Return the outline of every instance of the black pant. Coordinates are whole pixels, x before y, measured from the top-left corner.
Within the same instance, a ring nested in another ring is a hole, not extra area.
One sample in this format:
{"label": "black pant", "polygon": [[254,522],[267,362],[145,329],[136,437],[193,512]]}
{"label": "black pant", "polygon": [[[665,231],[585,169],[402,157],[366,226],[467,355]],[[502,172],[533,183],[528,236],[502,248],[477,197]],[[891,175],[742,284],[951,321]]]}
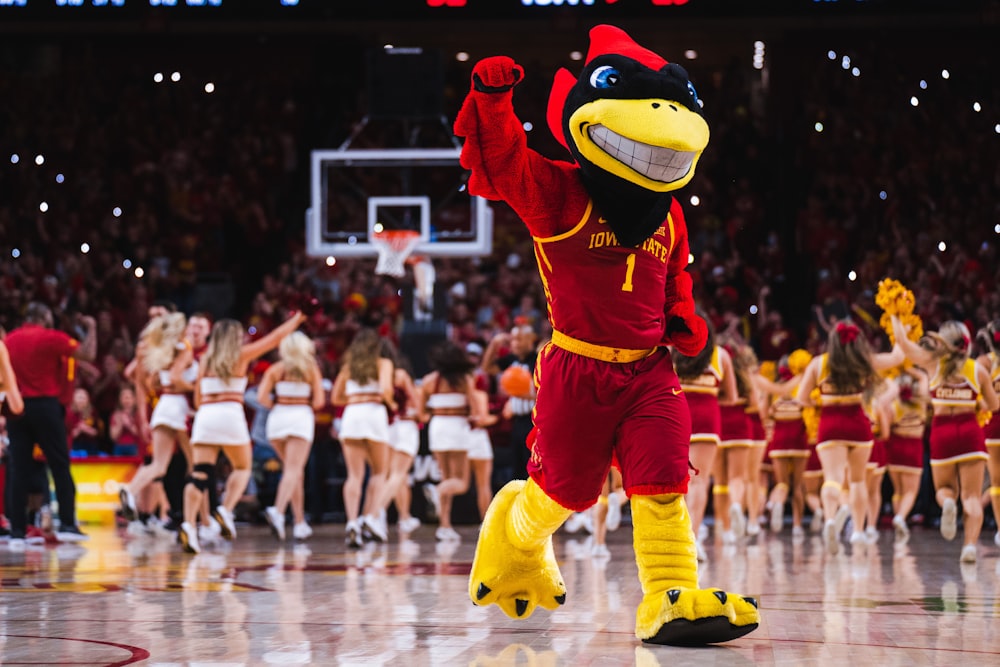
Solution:
{"label": "black pant", "polygon": [[511,424],[511,438],[513,474],[513,479],[528,479],[527,466],[530,459],[531,453],[526,444],[527,438],[533,427],[533,420],[531,414],[513,416]]}
{"label": "black pant", "polygon": [[37,398],[24,398],[24,414],[8,419],[8,430],[10,441],[8,464],[11,470],[9,482],[11,488],[10,503],[7,514],[11,524],[11,537],[23,538],[26,531],[26,507],[33,467],[33,445],[38,444],[44,454],[55,485],[61,527],[76,527],[76,515],[75,511],[76,491],[75,484],[71,474],[65,422],[65,409],[54,396]]}

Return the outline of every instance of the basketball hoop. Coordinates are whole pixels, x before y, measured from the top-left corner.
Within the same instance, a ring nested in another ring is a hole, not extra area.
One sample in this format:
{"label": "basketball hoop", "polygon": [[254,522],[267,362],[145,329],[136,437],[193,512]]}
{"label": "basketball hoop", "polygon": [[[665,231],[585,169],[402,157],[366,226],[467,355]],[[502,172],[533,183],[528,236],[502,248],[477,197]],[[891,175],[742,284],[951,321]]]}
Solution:
{"label": "basketball hoop", "polygon": [[378,251],[378,259],[375,269],[375,274],[390,275],[402,278],[405,274],[405,262],[420,240],[420,233],[413,230],[384,230],[379,232],[373,232],[370,239],[371,244],[375,246]]}

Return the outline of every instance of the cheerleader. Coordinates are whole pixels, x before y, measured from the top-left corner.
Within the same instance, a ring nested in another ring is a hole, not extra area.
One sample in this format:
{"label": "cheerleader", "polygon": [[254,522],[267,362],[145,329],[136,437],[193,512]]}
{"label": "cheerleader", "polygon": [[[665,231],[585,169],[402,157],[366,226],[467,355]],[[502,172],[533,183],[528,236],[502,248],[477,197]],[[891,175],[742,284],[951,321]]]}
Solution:
{"label": "cheerleader", "polygon": [[[805,406],[818,404],[820,408],[817,451],[821,463],[824,480],[821,491],[824,517],[823,539],[830,554],[835,556],[839,549],[839,533],[848,511],[838,513],[846,474],[849,484],[849,513],[853,521],[854,531],[850,539],[853,544],[865,543],[866,537],[862,531],[868,508],[866,469],[873,444],[871,425],[862,405],[863,393],[880,381],[879,373],[903,362],[903,352],[897,346],[891,353],[873,354],[859,327],[848,321],[842,321],[831,328],[828,338],[827,352],[814,358],[807,367],[798,389],[797,400]],[[819,388],[819,400],[813,400],[812,391]]]}
{"label": "cheerleader", "polygon": [[890,415],[890,434],[887,444],[887,469],[893,489],[892,503],[894,515],[892,520],[896,541],[905,541],[910,533],[907,523],[907,518],[916,501],[923,469],[923,438],[926,422],[926,408],[929,398],[929,384],[927,374],[918,368],[902,369],[889,385],[889,390],[881,397]]}
{"label": "cheerleader", "polygon": [[929,377],[929,392],[933,413],[930,436],[930,462],[937,501],[942,509],[940,529],[945,540],[953,540],[957,532],[957,501],[961,499],[964,512],[964,544],[960,558],[962,562],[976,562],[976,543],[982,528],[983,514],[980,496],[988,457],[983,429],[977,421],[976,410],[981,405],[993,413],[1000,407],[989,369],[969,358],[971,340],[968,329],[962,322],[945,321],[936,332],[929,332],[918,344],[907,339],[904,326],[898,316],[892,316],[893,333],[909,360],[926,371]]}
{"label": "cheerleader", "polygon": [[[730,543],[747,535],[748,524],[744,511],[748,490],[748,472],[752,435],[751,426],[747,413],[747,406],[757,404],[757,392],[750,375],[756,373],[756,358],[748,346],[732,339],[722,348],[728,351],[732,364],[732,372],[736,385],[736,398],[730,401],[720,400],[720,440],[713,468],[715,483],[713,494],[715,513],[723,528],[723,541]],[[754,527],[759,531],[759,525]]]}
{"label": "cheerleader", "polygon": [[[489,413],[489,397],[486,391],[479,389],[473,389],[473,403],[470,416],[471,436],[467,455],[471,473],[474,479],[478,512],[481,521],[485,514],[493,497],[492,483],[493,456],[493,448],[488,428],[497,423],[499,416]],[[471,414],[480,415],[474,419]]]}
{"label": "cheerleader", "polygon": [[282,339],[297,329],[307,318],[300,312],[296,312],[274,330],[255,341],[243,344],[244,330],[240,322],[230,319],[218,320],[212,328],[207,350],[201,361],[195,386],[195,413],[191,438],[194,466],[185,486],[183,508],[184,518],[179,535],[184,550],[191,553],[201,552],[195,522],[206,491],[215,484],[216,463],[221,450],[233,467],[227,478],[223,502],[212,510],[212,514],[221,527],[222,537],[232,540],[236,535],[233,512],[243,493],[251,476],[252,446],[244,408],[244,395],[247,384],[247,373],[250,363],[278,346]]}
{"label": "cheerleader", "polygon": [[806,464],[810,454],[805,423],[803,419],[803,407],[795,396],[803,374],[811,359],[810,353],[800,349],[781,359],[778,368],[780,382],[774,383],[759,375],[754,378],[760,392],[770,394],[773,398],[766,410],[774,423],[768,446],[768,455],[771,460],[776,483],[768,499],[770,510],[770,529],[777,534],[782,530],[784,523],[784,509],[787,501],[791,498],[793,537],[800,538],[804,536],[802,524],[803,515],[802,488]]}
{"label": "cheerleader", "polygon": [[878,526],[882,505],[882,487],[888,463],[887,441],[891,431],[892,416],[887,406],[880,400],[881,396],[887,394],[887,382],[877,384],[879,394],[872,392],[866,403],[872,430],[873,444],[870,457],[866,467],[866,489],[868,497],[868,507],[864,532],[868,542],[874,544],[878,538]]}
{"label": "cheerleader", "polygon": [[690,480],[686,501],[691,516],[692,528],[698,538],[696,542],[699,560],[706,560],[701,528],[707,506],[710,477],[720,439],[721,419],[719,403],[732,403],[737,395],[736,380],[734,374],[732,360],[728,352],[716,344],[714,331],[709,318],[704,318],[708,325],[708,337],[706,345],[698,355],[689,357],[672,350],[673,362],[690,411],[692,426],[690,442],[689,459],[695,473]]}
{"label": "cheerleader", "polygon": [[408,534],[420,527],[420,520],[411,514],[411,505],[412,495],[408,477],[420,445],[420,435],[417,411],[417,392],[405,358],[395,352],[396,366],[394,372],[394,397],[397,407],[389,427],[389,446],[390,450],[386,488],[386,495],[393,499],[397,511],[399,532]]}
{"label": "cheerleader", "polygon": [[[345,407],[341,418],[340,437],[348,477],[343,486],[343,496],[347,520],[345,541],[350,548],[362,548],[365,539],[384,542],[389,538],[382,513],[389,501],[383,494],[389,459],[389,410],[395,410],[393,361],[383,356],[383,344],[375,329],[362,329],[354,337],[345,355],[344,363],[334,382],[332,393],[332,404]],[[365,504],[362,512],[361,501],[366,464],[371,470],[365,495]]]}
{"label": "cheerleader", "polygon": [[[984,428],[985,442],[988,455],[987,465],[990,483],[989,496],[995,519],[1000,525],[1000,417],[995,412]],[[994,320],[976,334],[987,352],[977,357],[977,362],[989,371],[995,393],[1000,393],[1000,320]],[[995,544],[1000,548],[1000,526],[994,537]]]}
{"label": "cheerleader", "polygon": [[263,407],[269,410],[266,425],[266,436],[282,462],[282,474],[273,505],[265,509],[264,514],[276,537],[283,541],[285,537],[285,517],[287,506],[291,504],[293,519],[293,537],[297,540],[304,540],[311,536],[312,530],[305,520],[304,503],[304,473],[315,434],[315,412],[324,407],[326,397],[322,384],[322,377],[316,357],[315,344],[306,334],[296,331],[282,339],[279,345],[279,361],[269,367],[265,372],[258,388],[258,399]]}
{"label": "cheerleader", "polygon": [[437,486],[440,525],[436,531],[437,540],[452,541],[460,539],[451,522],[452,501],[455,496],[464,494],[468,489],[470,476],[468,450],[471,434],[470,423],[482,423],[481,406],[475,395],[474,365],[468,357],[464,349],[446,340],[432,351],[430,361],[434,370],[423,378],[418,395],[418,412],[428,423],[429,449],[435,456],[443,479]]}
{"label": "cheerleader", "polygon": [[[188,420],[190,409],[187,394],[193,391],[199,368],[191,345],[184,337],[186,318],[182,313],[166,313],[153,318],[141,332],[136,354],[135,382],[138,396],[156,395],[156,402],[148,424],[151,434],[151,458],[139,468],[129,483],[120,488],[119,493],[122,514],[129,522],[138,520],[137,497],[153,483],[162,481],[177,447],[184,454],[190,472],[193,458],[188,433]],[[163,493],[157,493],[155,497],[165,500]]]}

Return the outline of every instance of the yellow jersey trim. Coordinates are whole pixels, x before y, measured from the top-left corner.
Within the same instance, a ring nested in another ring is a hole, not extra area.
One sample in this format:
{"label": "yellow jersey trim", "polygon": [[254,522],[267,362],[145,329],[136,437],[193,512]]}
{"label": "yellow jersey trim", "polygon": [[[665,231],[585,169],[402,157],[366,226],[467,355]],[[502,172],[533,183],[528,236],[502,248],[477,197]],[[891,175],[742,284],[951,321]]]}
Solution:
{"label": "yellow jersey trim", "polygon": [[593,209],[593,201],[589,199],[586,209],[580,221],[571,229],[565,232],[549,237],[533,237],[533,240],[538,243],[546,243],[558,241],[568,238],[578,233],[586,223],[590,217]]}
{"label": "yellow jersey trim", "polygon": [[553,330],[551,342],[564,350],[590,358],[613,363],[628,363],[643,359],[651,355],[657,348],[639,349],[614,348],[590,343],[576,339],[557,330]]}

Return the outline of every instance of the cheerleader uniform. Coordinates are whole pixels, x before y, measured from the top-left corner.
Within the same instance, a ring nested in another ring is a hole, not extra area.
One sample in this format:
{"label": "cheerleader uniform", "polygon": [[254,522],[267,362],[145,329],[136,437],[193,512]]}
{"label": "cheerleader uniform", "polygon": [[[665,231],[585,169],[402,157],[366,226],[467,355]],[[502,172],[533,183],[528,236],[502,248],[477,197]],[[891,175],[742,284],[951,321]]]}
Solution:
{"label": "cheerleader uniform", "polygon": [[988,459],[983,429],[978,424],[975,411],[981,390],[976,379],[976,361],[967,358],[960,372],[960,380],[945,383],[942,373],[943,362],[939,362],[938,368],[930,382],[930,394],[933,407],[965,408],[963,412],[948,415],[938,414],[933,416],[930,435],[930,462],[932,466],[954,464],[968,461]]}
{"label": "cheerleader uniform", "polygon": [[227,382],[218,377],[202,377],[200,384],[201,403],[195,415],[192,430],[191,439],[192,445],[250,445],[251,441],[243,401],[244,395],[247,385],[247,377],[231,377]]}
{"label": "cheerleader uniform", "polygon": [[488,430],[484,428],[475,427],[470,429],[470,436],[468,452],[468,459],[473,460],[493,460],[493,450],[491,441]]}
{"label": "cheerleader uniform", "polygon": [[348,402],[343,411],[339,433],[342,440],[368,440],[389,443],[389,428],[388,413],[377,381],[372,381],[362,385],[349,378],[344,389]]}
{"label": "cheerleader uniform", "polygon": [[767,442],[767,438],[763,421],[757,407],[748,405],[745,409],[746,416],[748,420],[750,428],[750,442],[752,447],[761,447],[766,448]]}
{"label": "cheerleader uniform", "polygon": [[713,351],[709,365],[699,376],[688,378],[679,378],[680,386],[686,397],[691,418],[691,434],[690,443],[695,444],[720,444],[721,415],[718,399],[718,395],[722,377],[722,371],[719,349],[717,345]]}
{"label": "cheerleader uniform", "polygon": [[[150,428],[154,429],[159,426],[164,426],[177,431],[188,431],[188,421],[191,411],[187,393],[172,389],[171,375],[169,370],[160,370],[158,376],[161,390],[150,418]],[[197,361],[193,361],[191,365],[182,372],[182,379],[190,385],[197,381],[199,365]],[[188,344],[184,342],[179,342],[176,347],[177,351],[183,351]]]}
{"label": "cheerleader uniform", "polygon": [[877,421],[875,413],[873,409],[870,415],[870,419],[873,437],[873,443],[871,453],[866,468],[869,472],[876,474],[884,473],[886,469],[888,462],[887,442],[888,434],[881,433],[880,425]]}
{"label": "cheerleader uniform", "polygon": [[275,404],[268,414],[265,431],[268,441],[282,440],[291,437],[301,438],[311,445],[315,435],[315,415],[311,405],[312,387],[307,381],[277,381],[274,388],[276,399]]}
{"label": "cheerleader uniform", "polygon": [[828,364],[829,360],[828,354],[822,354],[820,364],[820,370],[817,384],[820,389],[820,414],[816,449],[821,450],[828,447],[845,445],[849,448],[864,447],[873,447],[873,440],[870,419],[863,409],[861,392],[838,394],[827,379],[829,374]]}
{"label": "cheerleader uniform", "polygon": [[720,406],[720,437],[719,448],[724,449],[738,447],[751,447],[751,424],[746,412],[746,399],[739,399],[736,404]]}
{"label": "cheerleader uniform", "polygon": [[893,401],[893,419],[890,435],[886,445],[887,453],[887,467],[889,471],[916,473],[923,473],[923,435],[926,421],[925,414],[925,409],[923,405],[909,406],[899,401]]}
{"label": "cheerleader uniform", "polygon": [[472,430],[468,420],[469,408],[466,394],[457,392],[437,393],[432,391],[426,402],[426,406],[432,415],[428,427],[428,435],[430,452],[449,451],[465,451],[469,449]]}
{"label": "cheerleader uniform", "polygon": [[391,449],[412,457],[416,457],[420,442],[419,427],[413,413],[413,406],[407,404],[407,393],[401,388],[397,387],[394,392],[394,398],[398,406],[398,410],[389,426],[389,445]]}
{"label": "cheerleader uniform", "polygon": [[771,405],[771,415],[773,419],[773,429],[771,438],[768,444],[768,456],[773,459],[782,458],[809,457],[810,449],[808,445],[805,424],[802,418],[802,405],[796,399],[788,397],[778,397]]}

